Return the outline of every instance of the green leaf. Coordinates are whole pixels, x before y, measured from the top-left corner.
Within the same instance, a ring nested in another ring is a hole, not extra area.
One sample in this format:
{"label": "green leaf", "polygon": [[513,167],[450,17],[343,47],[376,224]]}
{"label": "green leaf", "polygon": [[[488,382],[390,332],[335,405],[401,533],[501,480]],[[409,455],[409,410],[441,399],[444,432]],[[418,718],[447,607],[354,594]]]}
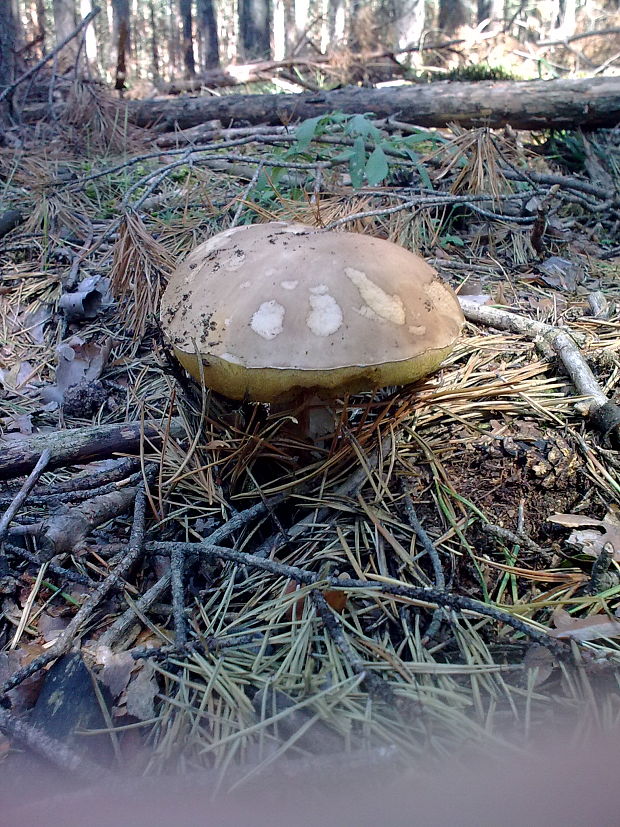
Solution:
{"label": "green leaf", "polygon": [[346,127],[345,132],[350,135],[359,135],[367,138],[371,137],[377,140],[381,138],[381,133],[371,121],[362,114],[357,114],[352,116]]}
{"label": "green leaf", "polygon": [[295,136],[297,140],[296,151],[302,151],[306,149],[314,137],[320,132],[317,128],[323,117],[324,116],[318,116],[306,120],[297,126],[295,132]]}
{"label": "green leaf", "polygon": [[426,169],[423,163],[419,162],[416,162],[416,168],[419,174],[424,187],[429,190],[433,191],[434,189],[432,182]]}
{"label": "green leaf", "polygon": [[376,146],[369,158],[365,166],[365,175],[370,186],[376,186],[387,177],[389,170],[388,160],[381,146]]}
{"label": "green leaf", "polygon": [[354,140],[353,152],[349,161],[349,172],[351,177],[351,181],[354,188],[360,188],[363,184],[366,161],[366,155],[364,141],[361,135]]}

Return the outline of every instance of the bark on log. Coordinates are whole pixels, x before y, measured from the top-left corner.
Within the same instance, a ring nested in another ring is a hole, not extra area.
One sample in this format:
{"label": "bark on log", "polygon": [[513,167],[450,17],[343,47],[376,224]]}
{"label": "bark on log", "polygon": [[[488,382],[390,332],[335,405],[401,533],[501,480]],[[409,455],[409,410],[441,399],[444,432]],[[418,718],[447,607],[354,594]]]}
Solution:
{"label": "bark on log", "polygon": [[263,123],[278,124],[301,120],[334,111],[353,114],[371,112],[380,117],[394,116],[421,126],[439,127],[455,121],[465,127],[487,126],[498,129],[509,123],[518,129],[585,128],[615,127],[620,121],[620,76],[566,80],[503,82],[487,81],[472,83],[446,82],[375,89],[349,87],[329,92],[273,95],[238,95],[160,100],[128,101],[129,118],[142,127],[157,124],[163,129],[188,128],[216,118],[226,125]]}
{"label": "bark on log", "polygon": [[[161,441],[161,429],[153,423],[128,422],[128,423],[95,426],[59,431],[37,435],[18,441],[0,439],[0,479],[6,479],[29,473],[35,465],[44,449],[49,448],[52,454],[47,469],[70,465],[87,463],[94,460],[110,457],[116,454],[133,454],[139,451],[142,432],[147,440],[157,443]],[[181,437],[184,433],[180,420],[174,418],[170,423],[170,434],[175,437]]]}

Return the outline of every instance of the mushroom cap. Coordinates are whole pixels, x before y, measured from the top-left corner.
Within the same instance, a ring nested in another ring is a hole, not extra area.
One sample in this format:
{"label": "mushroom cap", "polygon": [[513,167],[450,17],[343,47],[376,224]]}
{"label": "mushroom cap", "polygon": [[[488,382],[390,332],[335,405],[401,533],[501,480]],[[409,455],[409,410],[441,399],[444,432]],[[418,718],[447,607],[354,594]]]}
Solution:
{"label": "mushroom cap", "polygon": [[161,325],[179,360],[194,379],[230,398],[277,402],[293,398],[306,389],[325,397],[411,382],[435,370],[452,349],[463,325],[463,315],[454,292],[423,259],[391,242],[354,233],[320,231],[298,224],[275,222],[227,229],[197,247],[181,262],[168,283],[161,302]]}

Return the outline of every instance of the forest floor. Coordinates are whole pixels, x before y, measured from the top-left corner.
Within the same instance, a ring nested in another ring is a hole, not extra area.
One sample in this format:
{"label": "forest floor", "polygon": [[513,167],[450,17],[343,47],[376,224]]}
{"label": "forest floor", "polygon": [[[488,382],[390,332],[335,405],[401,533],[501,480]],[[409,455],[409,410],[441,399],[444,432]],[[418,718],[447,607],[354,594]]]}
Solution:
{"label": "forest floor", "polygon": [[[349,767],[424,757],[430,763],[472,744],[499,751],[529,743],[541,721],[560,720],[577,731],[618,723],[620,470],[615,423],[597,431],[585,400],[539,334],[471,323],[440,371],[419,384],[341,400],[334,439],[319,451],[286,431],[287,415],[202,393],[173,368],[158,328],[158,301],[176,261],[204,239],[232,225],[281,219],[375,235],[419,252],[476,308],[498,307],[569,332],[611,403],[620,380],[620,210],[620,135],[615,131],[547,133],[453,129],[433,130],[361,116],[326,116],[295,128],[210,126],[209,132],[165,134],[132,128],[119,118],[114,103],[76,84],[61,119],[23,128],[15,145],[0,149],[1,211],[16,210],[15,227],[0,238],[0,423],[3,431],[0,464],[2,603],[0,671],[4,729],[62,768],[93,779],[98,764],[136,774],[208,770],[223,789],[267,774],[284,763],[305,767],[336,752]],[[85,428],[82,455],[58,447],[57,433]],[[24,478],[47,446],[27,498],[20,497]],[[132,439],[118,425],[135,422]],[[55,740],[47,753],[40,732]]]}

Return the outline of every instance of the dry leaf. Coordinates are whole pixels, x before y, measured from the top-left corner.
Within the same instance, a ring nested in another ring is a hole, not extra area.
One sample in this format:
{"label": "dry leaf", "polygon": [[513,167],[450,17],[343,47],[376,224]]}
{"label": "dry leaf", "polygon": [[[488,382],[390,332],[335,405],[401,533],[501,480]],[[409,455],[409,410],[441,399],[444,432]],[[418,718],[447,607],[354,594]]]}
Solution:
{"label": "dry leaf", "polygon": [[96,661],[104,666],[98,674],[98,678],[110,691],[112,697],[116,699],[127,686],[129,682],[132,672],[136,667],[136,662],[133,658],[130,652],[124,651],[125,652],[114,653],[109,647],[99,646],[96,649]]}
{"label": "dry leaf", "polygon": [[581,548],[584,553],[598,557],[608,543],[613,549],[612,559],[620,562],[620,520],[617,509],[611,507],[605,516],[603,520],[576,514],[556,514],[549,517],[548,521],[565,527],[585,530],[574,530],[568,538],[568,542]]}
{"label": "dry leaf", "polygon": [[580,618],[574,618],[562,609],[556,609],[553,614],[552,619],[557,629],[549,629],[549,635],[559,639],[571,639],[581,641],[589,641],[604,637],[620,637],[620,620],[610,618],[606,613],[599,613]]}
{"label": "dry leaf", "polygon": [[143,721],[151,719],[155,717],[154,701],[158,691],[157,683],[154,674],[154,669],[152,665],[145,662],[143,666],[139,671],[137,675],[130,681],[125,694],[125,700],[127,713]]}

